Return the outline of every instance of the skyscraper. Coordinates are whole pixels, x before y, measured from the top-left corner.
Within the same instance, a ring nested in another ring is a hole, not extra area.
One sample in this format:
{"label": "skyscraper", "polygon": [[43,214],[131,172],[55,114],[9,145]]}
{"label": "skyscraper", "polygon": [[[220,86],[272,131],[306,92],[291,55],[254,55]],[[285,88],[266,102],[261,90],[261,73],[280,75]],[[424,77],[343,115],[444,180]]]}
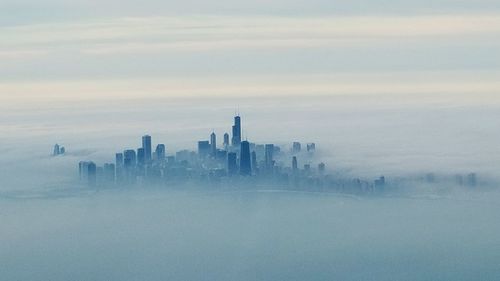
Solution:
{"label": "skyscraper", "polygon": [[144,165],[146,163],[145,156],[145,152],[144,148],[138,148],[137,153],[137,164],[140,165]]}
{"label": "skyscraper", "polygon": [[166,156],[166,149],[164,144],[158,144],[155,151],[156,159],[161,162],[162,161],[164,161]]}
{"label": "skyscraper", "polygon": [[265,162],[266,168],[268,171],[272,171],[274,164],[273,158],[274,146],[273,144],[266,144],[265,147]]}
{"label": "skyscraper", "polygon": [[236,174],[238,170],[237,163],[237,154],[233,152],[231,152],[227,154],[228,158],[227,159],[227,165],[228,175],[234,175]]}
{"label": "skyscraper", "polygon": [[125,150],[123,154],[124,156],[124,161],[125,181],[127,184],[131,184],[135,183],[136,179],[136,172],[137,158],[135,150],[134,150],[128,149],[130,150]]}
{"label": "skyscraper", "polygon": [[115,175],[117,182],[121,182],[123,179],[124,171],[124,157],[123,153],[116,153],[115,158],[115,167],[116,171]]}
{"label": "skyscraper", "polygon": [[80,180],[90,186],[96,186],[97,180],[97,168],[95,163],[90,161],[91,162],[82,161],[80,162],[79,163],[79,168]]}
{"label": "skyscraper", "polygon": [[60,154],[60,147],[57,143],[56,145],[55,143],[53,151],[53,156],[56,156]]}
{"label": "skyscraper", "polygon": [[88,167],[88,184],[91,186],[96,186],[97,182],[97,167],[95,163],[93,162],[89,162]]}
{"label": "skyscraper", "polygon": [[124,157],[123,153],[116,153],[115,158],[115,163],[117,168],[122,167],[124,162]]}
{"label": "skyscraper", "polygon": [[250,150],[250,146],[248,141],[242,141],[241,143],[240,156],[240,174],[246,176],[252,175],[251,174],[251,163]]}
{"label": "skyscraper", "polygon": [[232,127],[232,135],[233,133],[232,141],[232,145],[237,147],[238,146],[240,145],[241,141],[241,120],[240,116],[235,116],[234,119],[234,124]]}
{"label": "skyscraper", "polygon": [[151,140],[151,136],[147,135],[146,135],[142,137],[142,147],[144,151],[144,163],[148,163],[151,161],[152,155],[152,149]]}
{"label": "skyscraper", "polygon": [[106,182],[110,183],[114,183],[115,179],[115,164],[109,163],[105,163],[103,169],[103,177]]}
{"label": "skyscraper", "polygon": [[136,154],[135,150],[125,150],[123,154],[124,156],[124,167],[128,169],[136,166]]}
{"label": "skyscraper", "polygon": [[224,134],[223,144],[224,148],[227,148],[229,145],[229,134],[227,133]]}
{"label": "skyscraper", "polygon": [[294,153],[300,153],[301,151],[301,143],[299,142],[293,142],[293,146],[292,151]]}
{"label": "skyscraper", "polygon": [[211,156],[214,157],[216,156],[217,149],[216,136],[215,132],[212,132],[210,136],[210,142],[211,152]]}
{"label": "skyscraper", "polygon": [[209,141],[198,141],[198,153],[199,157],[203,158],[210,154],[211,149]]}
{"label": "skyscraper", "polygon": [[254,173],[256,173],[258,169],[257,162],[257,155],[256,151],[252,151],[251,155],[251,159],[252,169]]}
{"label": "skyscraper", "polygon": [[292,161],[292,168],[294,172],[297,172],[298,168],[298,164],[297,157],[295,156],[293,156]]}
{"label": "skyscraper", "polygon": [[315,145],[315,143],[308,143],[307,146],[307,151],[310,152],[314,152],[316,148]]}

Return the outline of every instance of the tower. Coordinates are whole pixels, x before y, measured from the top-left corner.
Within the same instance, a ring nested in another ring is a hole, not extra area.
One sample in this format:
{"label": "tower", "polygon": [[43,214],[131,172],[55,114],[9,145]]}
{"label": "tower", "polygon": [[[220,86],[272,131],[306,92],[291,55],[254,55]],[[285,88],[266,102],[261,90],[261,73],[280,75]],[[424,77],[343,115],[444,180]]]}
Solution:
{"label": "tower", "polygon": [[265,147],[265,164],[266,168],[268,171],[272,171],[274,164],[273,158],[274,146],[273,144],[266,144]]}
{"label": "tower", "polygon": [[60,154],[60,147],[57,143],[56,145],[55,143],[53,151],[53,156],[56,156]]}
{"label": "tower", "polygon": [[136,172],[137,158],[135,150],[125,150],[123,154],[124,156],[124,164],[125,180],[127,184],[130,184],[135,183],[136,176],[135,174]]}
{"label": "tower", "polygon": [[144,148],[138,148],[137,151],[137,164],[140,166],[144,165],[146,163],[146,159],[145,152]]}
{"label": "tower", "polygon": [[251,174],[251,161],[250,150],[250,146],[248,141],[242,141],[241,143],[240,156],[240,174],[246,176],[252,175]]}
{"label": "tower", "polygon": [[97,168],[95,163],[90,161],[91,162],[82,161],[80,162],[79,163],[79,168],[80,180],[90,186],[96,186],[97,180]]}
{"label": "tower", "polygon": [[116,153],[115,158],[116,176],[116,180],[120,183],[123,178],[124,161],[124,157],[123,153]]}
{"label": "tower", "polygon": [[252,151],[251,156],[251,164],[253,172],[256,173],[258,169],[257,164],[257,156],[256,151]]}
{"label": "tower", "polygon": [[198,141],[198,154],[200,158],[204,158],[211,153],[210,152],[211,149],[209,141]]}
{"label": "tower", "polygon": [[216,136],[215,132],[212,132],[210,136],[210,144],[212,158],[216,156],[217,149]]}
{"label": "tower", "polygon": [[156,147],[155,153],[156,155],[156,160],[160,161],[161,162],[165,160],[166,154],[166,149],[164,144],[158,144]]}
{"label": "tower", "polygon": [[237,154],[233,152],[231,152],[227,154],[227,165],[228,175],[235,175],[237,172]]}
{"label": "tower", "polygon": [[295,153],[300,153],[301,151],[301,143],[299,142],[293,142],[292,152]]}
{"label": "tower", "polygon": [[224,148],[227,148],[228,147],[230,142],[229,141],[229,135],[230,134],[226,133],[225,132],[223,140],[223,144]]}
{"label": "tower", "polygon": [[145,163],[149,163],[151,161],[152,151],[151,140],[151,136],[147,135],[146,135],[142,137],[142,147],[144,151],[144,161]]}
{"label": "tower", "polygon": [[125,168],[131,168],[135,167],[136,163],[136,152],[133,150],[125,150],[123,154],[124,158],[124,164]]}
{"label": "tower", "polygon": [[241,143],[241,120],[240,116],[235,116],[234,119],[234,124],[232,127],[232,135],[233,133],[232,141],[232,145],[235,146],[239,146]]}

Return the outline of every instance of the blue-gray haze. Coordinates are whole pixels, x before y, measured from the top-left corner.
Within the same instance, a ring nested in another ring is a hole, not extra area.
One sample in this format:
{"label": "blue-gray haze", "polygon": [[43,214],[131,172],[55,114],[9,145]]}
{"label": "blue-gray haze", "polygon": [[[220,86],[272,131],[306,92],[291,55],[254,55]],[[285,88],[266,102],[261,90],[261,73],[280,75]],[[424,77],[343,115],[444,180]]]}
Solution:
{"label": "blue-gray haze", "polygon": [[[498,190],[500,163],[500,52],[500,5],[498,1],[381,1],[192,1],[117,1],[5,0],[0,5],[0,280],[455,280],[498,280],[500,255],[500,194]],[[429,172],[450,176],[475,172],[483,185],[474,190],[461,187],[417,185],[396,194],[373,197],[325,193],[218,190],[206,186],[96,189],[82,187],[78,182],[77,161],[92,160],[101,163],[113,161],[115,152],[141,146],[141,135],[150,134],[154,144],[165,143],[169,155],[180,149],[196,149],[196,141],[208,138],[213,129],[220,140],[230,128],[235,109],[241,113],[244,138],[261,143],[316,142],[319,156],[334,173],[371,180],[383,174],[388,178],[417,177]],[[50,157],[55,142],[67,147],[66,156]]]}

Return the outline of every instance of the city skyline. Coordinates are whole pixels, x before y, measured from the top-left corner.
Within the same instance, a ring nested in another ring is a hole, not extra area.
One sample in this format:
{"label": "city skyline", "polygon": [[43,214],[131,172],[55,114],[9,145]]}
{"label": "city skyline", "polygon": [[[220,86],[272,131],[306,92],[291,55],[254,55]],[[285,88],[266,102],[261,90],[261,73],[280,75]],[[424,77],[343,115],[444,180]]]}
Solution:
{"label": "city skyline", "polygon": [[[79,170],[80,180],[96,187],[98,179],[103,183],[135,184],[138,177],[146,179],[153,177],[159,179],[164,179],[169,176],[178,177],[179,169],[184,169],[180,174],[188,179],[194,176],[189,174],[189,169],[193,170],[201,165],[201,173],[205,171],[215,175],[216,181],[223,177],[244,176],[254,176],[263,175],[268,177],[280,172],[277,168],[287,168],[287,166],[275,165],[275,154],[282,153],[281,148],[274,144],[262,144],[250,143],[246,138],[242,141],[242,127],[241,116],[237,114],[231,127],[231,144],[229,144],[229,134],[225,131],[222,143],[217,143],[217,135],[213,130],[208,140],[199,140],[197,151],[183,150],[168,154],[167,146],[163,143],[158,143],[154,152],[151,150],[153,138],[149,135],[142,136],[142,146],[136,149],[126,149],[122,152],[115,153],[115,163],[104,163],[104,167],[99,167],[92,161],[80,161],[78,166]],[[316,149],[315,143],[307,143],[305,150],[310,156],[305,158],[304,169],[309,176],[310,163],[313,159],[312,155]],[[297,155],[301,153],[301,144],[295,141],[290,152],[296,164]],[[324,173],[325,164],[320,162],[318,165]],[[298,175],[298,170],[296,166],[291,176]],[[55,144],[54,150],[59,149],[59,145]],[[285,152],[284,158],[289,153]]]}
{"label": "city skyline", "polygon": [[[223,140],[217,144],[217,135],[213,129],[209,136],[209,140],[199,140],[196,152],[187,149],[171,152],[164,143],[158,143],[155,151],[151,151],[152,139],[150,135],[142,135],[142,146],[136,149],[129,149],[116,153],[114,163],[105,163],[100,167],[92,161],[80,161],[78,166],[80,181],[90,187],[116,185],[162,185],[166,186],[192,182],[196,183],[237,186],[241,184],[261,188],[268,185],[272,188],[299,189],[305,188],[310,191],[336,192],[361,195],[366,194],[381,194],[390,189],[393,193],[402,188],[411,188],[414,184],[441,185],[474,188],[479,186],[483,188],[495,183],[477,179],[478,175],[474,172],[466,174],[440,175],[431,171],[416,177],[396,177],[388,181],[384,175],[374,179],[368,179],[360,177],[351,178],[346,175],[332,174],[332,170],[327,169],[327,165],[316,157],[316,143],[312,142],[304,144],[294,140],[289,147],[268,143],[264,144],[252,143],[246,139],[242,141],[242,117],[238,114],[233,117],[231,144],[229,144],[229,134],[225,131]],[[56,144],[53,151],[58,151],[60,145]]]}

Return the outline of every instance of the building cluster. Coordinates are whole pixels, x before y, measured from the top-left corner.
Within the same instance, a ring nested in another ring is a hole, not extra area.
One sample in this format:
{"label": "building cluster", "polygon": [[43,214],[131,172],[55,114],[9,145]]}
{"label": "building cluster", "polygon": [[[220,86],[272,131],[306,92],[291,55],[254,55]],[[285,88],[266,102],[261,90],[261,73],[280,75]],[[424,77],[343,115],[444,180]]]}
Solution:
{"label": "building cluster", "polygon": [[242,139],[241,116],[235,116],[231,134],[225,133],[219,145],[215,132],[211,133],[208,140],[202,140],[197,142],[197,151],[183,150],[168,154],[165,144],[157,144],[153,151],[152,137],[148,135],[142,136],[142,146],[137,149],[127,149],[122,152],[116,153],[114,163],[107,163],[102,166],[97,166],[93,161],[83,161],[79,163],[79,173],[81,181],[92,186],[113,184],[122,185],[175,183],[200,181],[204,183],[216,184],[233,183],[269,184],[298,187],[303,184],[320,181],[327,178],[325,163],[313,164],[316,147],[315,143],[308,143],[303,145],[299,142],[293,142],[289,150],[275,144],[258,144]]}
{"label": "building cluster", "polygon": [[65,147],[63,146],[58,145],[60,144],[55,144],[53,150],[52,156],[53,154],[53,156],[64,155],[66,151],[65,152]]}
{"label": "building cluster", "polygon": [[[313,164],[315,160],[316,144],[312,143],[303,144],[299,142],[294,142],[288,147],[275,144],[261,144],[250,142],[242,139],[241,116],[235,116],[231,134],[225,133],[221,143],[217,142],[217,135],[213,131],[207,140],[198,141],[196,151],[183,150],[168,154],[165,144],[157,144],[153,151],[152,137],[148,135],[142,136],[142,146],[137,149],[127,149],[122,152],[116,153],[114,163],[107,163],[102,166],[97,166],[93,161],[83,161],[79,163],[79,175],[82,182],[91,186],[105,186],[116,185],[120,186],[152,184],[158,185],[177,185],[181,183],[200,183],[212,185],[245,186],[308,190],[334,191],[353,194],[362,194],[380,192],[396,186],[407,186],[409,181],[418,182],[418,180],[408,178],[400,179],[393,179],[389,185],[384,176],[371,180],[340,177],[327,173],[326,166],[323,162]],[[472,173],[465,176],[456,175],[454,184],[473,187],[477,185],[477,175]],[[435,175],[431,173],[421,178],[428,184],[439,182]],[[61,147],[56,147],[61,153]]]}

